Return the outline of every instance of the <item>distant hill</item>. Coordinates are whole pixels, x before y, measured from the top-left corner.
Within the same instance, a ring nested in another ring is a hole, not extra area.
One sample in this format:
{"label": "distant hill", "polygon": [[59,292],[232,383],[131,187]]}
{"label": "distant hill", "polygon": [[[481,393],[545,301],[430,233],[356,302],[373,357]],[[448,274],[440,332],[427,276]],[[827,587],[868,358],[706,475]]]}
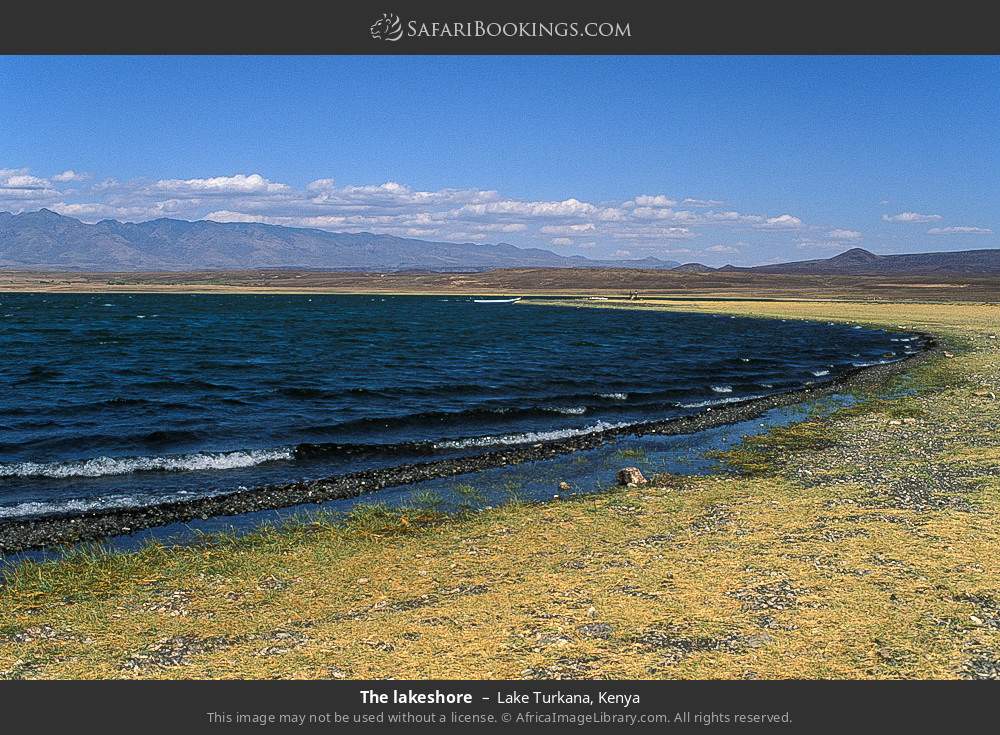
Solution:
{"label": "distant hill", "polygon": [[713,272],[717,270],[709,266],[699,263],[692,262],[680,265],[672,269],[673,271],[678,272],[705,273]]}
{"label": "distant hill", "polygon": [[[860,248],[854,248],[827,259],[819,259],[750,267],[724,266],[716,270],[720,272],[749,272],[794,275],[829,275],[922,276],[939,274],[944,275],[1000,275],[1000,249],[992,249],[946,252],[887,255],[878,255]],[[673,270],[695,270],[707,272],[699,263],[677,267]]]}
{"label": "distant hill", "polygon": [[620,268],[671,269],[680,263],[652,258],[636,260],[594,260],[579,256],[565,256],[543,249],[517,247],[506,243],[490,244],[436,242],[367,233],[334,233],[321,230],[252,223],[225,223],[160,219],[139,223],[125,223],[109,219],[90,225],[46,209],[17,215],[0,211],[0,268],[96,271],[151,271],[264,268],[305,268],[386,272],[413,270],[436,271],[470,271],[503,268]]}

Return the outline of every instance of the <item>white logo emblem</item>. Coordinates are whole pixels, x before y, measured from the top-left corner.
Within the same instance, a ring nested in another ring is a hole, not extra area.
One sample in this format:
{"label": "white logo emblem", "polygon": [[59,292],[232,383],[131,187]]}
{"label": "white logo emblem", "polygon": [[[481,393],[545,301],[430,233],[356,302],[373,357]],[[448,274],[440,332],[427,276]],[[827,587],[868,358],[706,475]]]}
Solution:
{"label": "white logo emblem", "polygon": [[403,30],[401,21],[398,15],[391,13],[383,13],[382,17],[370,27],[370,32],[373,39],[393,42],[399,40],[403,34]]}

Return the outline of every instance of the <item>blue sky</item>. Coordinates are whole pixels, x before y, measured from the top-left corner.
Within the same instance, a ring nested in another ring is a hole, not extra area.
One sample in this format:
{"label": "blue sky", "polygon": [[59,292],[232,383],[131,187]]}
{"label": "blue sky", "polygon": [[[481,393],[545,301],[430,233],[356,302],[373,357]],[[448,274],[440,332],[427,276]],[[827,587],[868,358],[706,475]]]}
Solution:
{"label": "blue sky", "polygon": [[598,257],[660,257],[719,265],[829,256],[854,245],[884,253],[997,247],[1000,219],[1000,57],[543,57],[0,57],[0,212],[46,207],[92,222],[107,217],[135,221],[165,216],[187,219],[251,220],[345,231],[372,231],[440,240],[503,241]]}

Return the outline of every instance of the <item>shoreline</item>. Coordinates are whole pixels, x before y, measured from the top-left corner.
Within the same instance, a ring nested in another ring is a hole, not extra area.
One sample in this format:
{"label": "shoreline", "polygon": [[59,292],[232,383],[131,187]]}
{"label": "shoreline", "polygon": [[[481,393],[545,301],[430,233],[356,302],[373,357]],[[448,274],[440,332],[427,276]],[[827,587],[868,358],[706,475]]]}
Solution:
{"label": "shoreline", "polygon": [[934,335],[914,331],[926,341],[921,352],[890,363],[856,368],[822,385],[711,407],[697,414],[643,422],[540,443],[517,445],[463,457],[427,461],[362,471],[312,480],[259,486],[216,496],[135,507],[29,517],[0,521],[0,557],[24,551],[52,548],[124,535],[137,531],[193,520],[237,515],[351,498],[376,492],[383,489],[544,459],[598,447],[625,436],[694,434],[704,430],[756,418],[770,410],[858,388],[876,388],[890,378],[929,358],[938,346]]}
{"label": "shoreline", "polygon": [[[566,495],[557,502],[503,503],[475,512],[442,517],[401,508],[358,505],[365,512],[249,529],[240,535],[213,534],[194,544],[142,544],[123,553],[88,552],[8,559],[0,586],[0,679],[211,679],[215,678],[460,679],[488,674],[501,679],[986,679],[1000,673],[1000,630],[995,627],[1000,507],[996,426],[1000,420],[1000,307],[995,304],[739,304],[726,300],[663,306],[663,310],[858,323],[889,330],[932,335],[937,344],[922,360],[897,363],[855,380],[854,401],[847,410],[820,411],[740,441],[738,428],[722,447],[729,466],[694,474],[653,475],[649,484]],[[572,465],[575,454],[520,468],[553,490],[560,473],[547,471],[551,462]],[[594,467],[611,476],[620,465],[615,443],[600,451],[612,460]],[[689,445],[684,436],[649,441]]]}

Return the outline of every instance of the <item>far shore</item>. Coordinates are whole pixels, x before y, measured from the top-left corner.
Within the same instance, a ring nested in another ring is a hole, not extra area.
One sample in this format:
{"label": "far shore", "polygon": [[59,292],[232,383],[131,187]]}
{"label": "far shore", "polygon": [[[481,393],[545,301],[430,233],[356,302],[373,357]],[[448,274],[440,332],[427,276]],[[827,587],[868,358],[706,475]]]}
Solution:
{"label": "far shore", "polygon": [[308,294],[469,295],[602,296],[627,299],[632,292],[643,296],[682,299],[698,298],[926,302],[1000,302],[1000,279],[980,276],[812,276],[727,272],[695,273],[664,270],[602,269],[504,269],[478,272],[448,273],[412,272],[375,273],[281,269],[223,271],[98,273],[61,271],[0,270],[0,293],[181,293],[204,294]]}

